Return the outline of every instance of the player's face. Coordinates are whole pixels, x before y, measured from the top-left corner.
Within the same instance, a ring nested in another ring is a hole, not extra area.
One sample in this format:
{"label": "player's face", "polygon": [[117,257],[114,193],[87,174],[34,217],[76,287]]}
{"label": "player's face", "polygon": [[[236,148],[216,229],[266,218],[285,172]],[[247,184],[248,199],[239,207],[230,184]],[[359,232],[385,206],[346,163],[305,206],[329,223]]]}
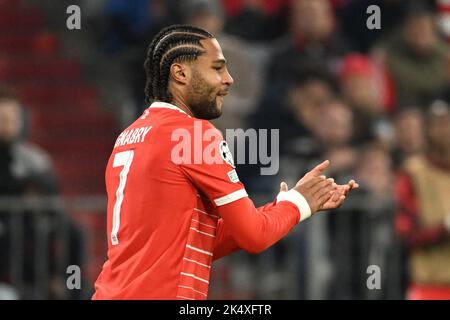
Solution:
{"label": "player's face", "polygon": [[192,75],[189,87],[189,105],[195,117],[203,119],[214,119],[219,117],[222,113],[222,108],[224,97],[228,92],[229,87],[233,84],[233,79],[229,73],[226,66],[226,61],[224,57],[220,46],[216,39],[201,40],[201,42],[205,49],[206,53],[200,56],[192,65]]}

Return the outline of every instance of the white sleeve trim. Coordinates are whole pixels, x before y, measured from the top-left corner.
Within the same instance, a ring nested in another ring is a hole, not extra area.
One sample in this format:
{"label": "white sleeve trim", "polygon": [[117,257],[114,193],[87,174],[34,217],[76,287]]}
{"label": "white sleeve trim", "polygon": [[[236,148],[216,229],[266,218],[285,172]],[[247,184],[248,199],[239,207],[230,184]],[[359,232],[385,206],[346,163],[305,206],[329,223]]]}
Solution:
{"label": "white sleeve trim", "polygon": [[215,204],[218,206],[226,205],[227,204],[235,201],[248,196],[248,195],[245,189],[240,189],[225,196],[215,199],[214,200]]}
{"label": "white sleeve trim", "polygon": [[290,189],[292,190],[280,192],[277,197],[276,200],[277,203],[281,201],[288,201],[296,205],[300,213],[300,218],[299,222],[303,221],[311,216],[311,211],[310,207],[308,203],[302,194],[297,191],[293,189]]}

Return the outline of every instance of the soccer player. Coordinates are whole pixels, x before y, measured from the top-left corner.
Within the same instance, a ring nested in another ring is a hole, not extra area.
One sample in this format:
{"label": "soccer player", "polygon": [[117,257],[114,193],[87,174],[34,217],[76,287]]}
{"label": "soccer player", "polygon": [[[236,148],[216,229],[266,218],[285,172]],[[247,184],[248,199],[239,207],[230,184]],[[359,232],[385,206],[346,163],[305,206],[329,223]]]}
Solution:
{"label": "soccer player", "polygon": [[280,193],[274,201],[256,209],[235,171],[232,157],[220,132],[208,120],[221,116],[223,100],[233,82],[219,44],[213,35],[201,29],[185,25],[175,25],[162,30],[151,42],[144,65],[147,76],[145,92],[150,105],[136,121],[118,136],[106,169],[105,179],[108,197],[107,220],[108,258],[95,284],[93,299],[207,299],[211,267],[213,261],[240,249],[253,253],[259,253],[284,237],[296,225],[318,211],[335,208],[341,205],[349,190],[359,186],[353,180],[345,185],[338,185],[322,174],[330,162],[325,161],[306,174],[291,190],[282,181]]}

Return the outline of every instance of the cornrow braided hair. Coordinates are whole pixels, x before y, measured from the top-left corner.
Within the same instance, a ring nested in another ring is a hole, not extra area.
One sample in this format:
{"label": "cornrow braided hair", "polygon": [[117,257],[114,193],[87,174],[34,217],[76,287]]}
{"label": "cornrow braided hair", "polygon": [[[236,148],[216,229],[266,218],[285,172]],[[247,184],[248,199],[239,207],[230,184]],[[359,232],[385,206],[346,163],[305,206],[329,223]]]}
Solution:
{"label": "cornrow braided hair", "polygon": [[174,25],[165,28],[156,35],[148,47],[146,58],[144,64],[144,68],[147,78],[145,89],[145,96],[148,103],[156,100],[161,101],[168,102],[172,99],[171,95],[168,91],[168,86],[170,74],[170,67],[174,62],[191,61],[195,61],[198,56],[202,55],[205,51],[200,41],[209,38],[215,38],[212,34],[202,29],[187,25]]}

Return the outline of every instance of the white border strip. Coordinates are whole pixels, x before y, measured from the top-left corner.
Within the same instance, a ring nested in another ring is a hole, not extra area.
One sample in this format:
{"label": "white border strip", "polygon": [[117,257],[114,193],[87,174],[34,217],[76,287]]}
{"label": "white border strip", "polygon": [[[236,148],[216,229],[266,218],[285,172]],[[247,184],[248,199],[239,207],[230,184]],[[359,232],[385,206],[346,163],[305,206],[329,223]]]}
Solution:
{"label": "white border strip", "polygon": [[211,267],[211,266],[201,263],[195,260],[189,259],[185,257],[183,259],[185,260],[199,265],[210,269]]}
{"label": "white border strip", "polygon": [[216,205],[216,206],[220,206],[225,205],[240,199],[248,196],[248,195],[245,189],[241,189],[239,190],[238,190],[225,196],[215,199],[214,201]]}
{"label": "white border strip", "polygon": [[205,235],[210,237],[215,238],[215,235],[210,234],[205,232],[203,232],[195,228],[191,227],[190,226],[190,230],[192,230],[203,235]]}
{"label": "white border strip", "polygon": [[297,191],[293,189],[292,189],[288,191],[283,191],[278,194],[277,199],[276,198],[277,203],[281,201],[288,201],[296,205],[300,213],[300,217],[299,222],[300,222],[310,217],[312,213],[310,207],[308,203],[302,194]]}
{"label": "white border strip", "polygon": [[192,250],[205,254],[212,256],[214,255],[211,252],[202,250],[198,248],[192,246],[188,244],[186,244],[186,247]]}
{"label": "white border strip", "polygon": [[177,286],[181,288],[189,289],[206,297],[207,297],[207,294],[206,294],[191,287],[182,285]]}
{"label": "white border strip", "polygon": [[211,225],[198,221],[200,220],[192,219],[192,221],[199,223],[201,225],[211,228],[216,229],[216,226]]}
{"label": "white border strip", "polygon": [[192,274],[181,272],[180,273],[181,275],[191,277],[195,279],[203,282],[209,284],[209,281],[206,280],[202,278]]}
{"label": "white border strip", "polygon": [[202,213],[208,216],[219,219],[221,218],[219,216],[208,213],[197,208],[194,208],[194,210]]}

